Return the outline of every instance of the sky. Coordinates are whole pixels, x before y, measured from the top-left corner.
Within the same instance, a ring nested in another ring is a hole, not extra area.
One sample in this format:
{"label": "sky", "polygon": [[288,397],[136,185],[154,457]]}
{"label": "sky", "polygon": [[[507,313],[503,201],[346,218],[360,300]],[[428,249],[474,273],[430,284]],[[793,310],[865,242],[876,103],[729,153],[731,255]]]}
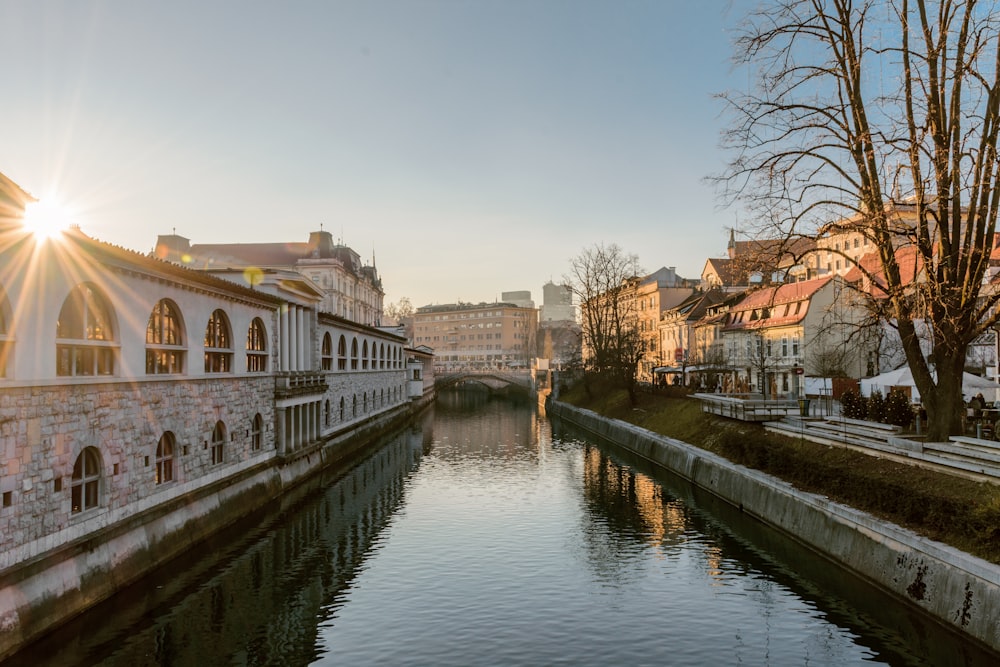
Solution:
{"label": "sky", "polygon": [[379,268],[387,305],[408,297],[414,306],[498,300],[503,291],[528,290],[541,306],[543,283],[563,281],[572,257],[597,243],[616,243],[649,271],[672,265],[682,277],[698,278],[707,257],[725,257],[728,228],[738,223],[736,211],[722,208],[716,191],[705,179],[726,165],[718,143],[725,120],[714,95],[734,86],[740,75],[731,67],[732,32],[740,16],[727,0],[331,0],[301,1],[2,0],[0,8],[3,95],[0,104],[0,171],[37,197],[57,200],[72,210],[81,229],[92,237],[141,252],[151,251],[158,235],[176,233],[198,243],[306,241],[321,226]]}

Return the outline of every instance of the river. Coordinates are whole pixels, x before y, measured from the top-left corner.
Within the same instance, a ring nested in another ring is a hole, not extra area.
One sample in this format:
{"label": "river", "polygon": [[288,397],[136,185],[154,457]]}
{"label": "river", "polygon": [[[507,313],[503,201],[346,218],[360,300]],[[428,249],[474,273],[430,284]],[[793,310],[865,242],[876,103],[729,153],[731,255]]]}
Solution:
{"label": "river", "polygon": [[997,658],[705,493],[608,445],[589,441],[538,414],[535,408],[468,393],[445,392],[426,419],[391,439],[374,455],[339,475],[319,476],[276,507],[252,517],[47,637],[7,664],[58,665],[424,665],[433,666],[510,665],[993,665]]}

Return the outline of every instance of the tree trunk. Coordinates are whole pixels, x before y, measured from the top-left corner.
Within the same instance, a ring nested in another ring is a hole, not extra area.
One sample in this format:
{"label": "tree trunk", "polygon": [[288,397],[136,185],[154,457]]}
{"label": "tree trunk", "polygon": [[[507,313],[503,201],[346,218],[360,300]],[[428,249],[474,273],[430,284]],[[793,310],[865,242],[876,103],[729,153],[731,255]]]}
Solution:
{"label": "tree trunk", "polygon": [[964,354],[954,359],[940,360],[936,366],[937,376],[935,385],[927,397],[921,392],[924,405],[927,410],[928,421],[927,440],[934,442],[947,442],[950,435],[963,434],[963,420],[965,412],[965,403],[962,392],[962,383],[964,368]]}

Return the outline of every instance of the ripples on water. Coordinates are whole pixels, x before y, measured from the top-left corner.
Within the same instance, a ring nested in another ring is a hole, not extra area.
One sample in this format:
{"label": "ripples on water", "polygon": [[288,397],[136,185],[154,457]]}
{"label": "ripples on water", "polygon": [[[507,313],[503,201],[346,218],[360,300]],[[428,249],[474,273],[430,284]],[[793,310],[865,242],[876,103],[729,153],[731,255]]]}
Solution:
{"label": "ripples on water", "polygon": [[978,653],[925,620],[912,628],[912,611],[891,608],[821,560],[662,473],[554,428],[533,410],[479,397],[445,394],[437,403],[434,418],[402,435],[340,479],[320,481],[277,510],[229,533],[50,637],[27,656],[33,664],[208,665],[760,665],[947,664],[991,664]]}

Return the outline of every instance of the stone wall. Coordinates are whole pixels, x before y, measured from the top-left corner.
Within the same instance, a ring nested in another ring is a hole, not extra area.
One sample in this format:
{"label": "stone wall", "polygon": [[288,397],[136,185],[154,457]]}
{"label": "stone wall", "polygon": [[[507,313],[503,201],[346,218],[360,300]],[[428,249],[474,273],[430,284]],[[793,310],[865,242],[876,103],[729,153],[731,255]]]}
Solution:
{"label": "stone wall", "polygon": [[[68,520],[68,526],[33,540],[34,553],[21,552],[22,559],[14,565],[0,569],[0,660],[67,620],[110,596],[152,570],[228,526],[277,501],[290,490],[320,470],[348,463],[379,445],[383,434],[408,422],[430,402],[424,401],[398,406],[368,417],[293,459],[284,461],[277,457],[272,446],[260,454],[248,452],[244,446],[233,446],[234,460],[224,461],[223,468],[205,467],[205,450],[192,451],[190,443],[187,456],[195,461],[183,474],[195,477],[174,486],[169,496],[144,490],[142,470],[135,453],[118,457],[120,479],[111,479],[113,503],[128,502],[127,506],[101,507],[83,521]],[[201,437],[200,420],[214,415],[190,412],[190,437]],[[224,392],[218,387],[202,387],[203,392]],[[177,395],[162,400],[165,404],[183,399]],[[108,455],[105,468],[111,468],[113,455]],[[129,463],[130,475],[126,476],[124,463]],[[204,394],[196,393],[197,400],[204,399]],[[251,397],[242,401],[249,406]]]}
{"label": "stone wall", "polygon": [[[0,395],[0,482],[5,506],[0,509],[0,571],[51,549],[208,484],[221,480],[273,456],[273,379],[269,376],[232,378],[148,380],[6,388]],[[74,465],[85,448],[93,448],[99,455],[98,506],[75,512],[71,506]],[[175,438],[171,480],[156,482],[156,449],[162,435],[169,430]],[[217,422],[224,424],[226,432],[222,462],[213,464],[209,446]],[[265,423],[260,449],[252,450],[250,428],[257,413]]]}

